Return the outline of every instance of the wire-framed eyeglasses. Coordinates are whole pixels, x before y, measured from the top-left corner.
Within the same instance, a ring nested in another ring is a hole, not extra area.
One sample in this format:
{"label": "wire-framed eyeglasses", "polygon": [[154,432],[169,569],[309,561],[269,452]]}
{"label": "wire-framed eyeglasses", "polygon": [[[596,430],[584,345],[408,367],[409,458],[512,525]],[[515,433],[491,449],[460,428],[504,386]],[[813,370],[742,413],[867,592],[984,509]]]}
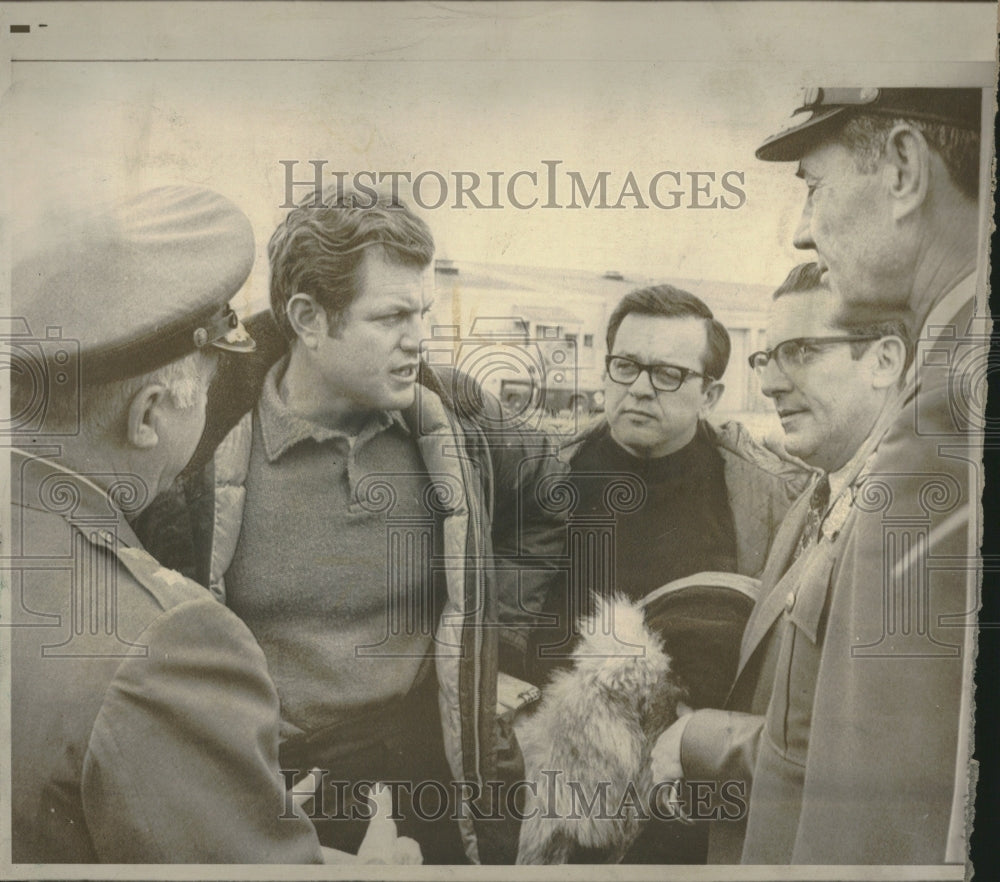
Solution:
{"label": "wire-framed eyeglasses", "polygon": [[758,375],[764,370],[769,362],[773,359],[780,370],[785,373],[804,367],[821,347],[828,345],[859,342],[870,342],[880,339],[882,335],[876,334],[850,335],[794,338],[783,341],[773,348],[752,353],[747,360],[750,366]]}
{"label": "wire-framed eyeglasses", "polygon": [[606,368],[608,376],[612,381],[622,385],[630,385],[636,381],[642,372],[646,372],[654,389],[658,391],[671,392],[675,391],[690,377],[698,377],[713,380],[709,375],[683,367],[665,363],[645,364],[623,356],[608,355],[606,359]]}

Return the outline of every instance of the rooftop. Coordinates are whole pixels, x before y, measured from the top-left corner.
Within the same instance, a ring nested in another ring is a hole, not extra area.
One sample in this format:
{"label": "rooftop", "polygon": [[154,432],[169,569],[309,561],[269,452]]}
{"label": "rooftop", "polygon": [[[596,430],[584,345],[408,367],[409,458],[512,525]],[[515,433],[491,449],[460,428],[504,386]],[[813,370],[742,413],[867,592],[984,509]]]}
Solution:
{"label": "rooftop", "polygon": [[[532,310],[532,317],[536,317],[538,309],[561,310],[556,306],[547,305],[556,300],[572,307],[574,297],[587,297],[613,303],[632,290],[654,284],[668,283],[694,294],[702,299],[714,310],[756,312],[766,308],[773,292],[768,286],[676,277],[651,278],[621,271],[622,278],[618,279],[590,271],[455,261],[448,263],[459,270],[457,275],[440,276],[435,280],[439,290],[452,285],[463,292],[482,291],[508,291],[522,294],[523,308]],[[552,320],[573,321],[571,313],[560,316],[553,312]]]}

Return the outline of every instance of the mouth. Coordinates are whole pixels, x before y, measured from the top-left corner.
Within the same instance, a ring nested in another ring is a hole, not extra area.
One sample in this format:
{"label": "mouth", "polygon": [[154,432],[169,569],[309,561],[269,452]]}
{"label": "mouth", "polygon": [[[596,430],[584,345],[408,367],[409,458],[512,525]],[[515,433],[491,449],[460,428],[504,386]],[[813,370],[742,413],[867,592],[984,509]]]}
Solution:
{"label": "mouth", "polygon": [[807,409],[782,408],[777,411],[779,418],[783,425],[788,421],[790,421],[799,416],[808,412]]}
{"label": "mouth", "polygon": [[389,371],[390,375],[401,381],[407,382],[415,380],[417,372],[417,363],[412,363]]}

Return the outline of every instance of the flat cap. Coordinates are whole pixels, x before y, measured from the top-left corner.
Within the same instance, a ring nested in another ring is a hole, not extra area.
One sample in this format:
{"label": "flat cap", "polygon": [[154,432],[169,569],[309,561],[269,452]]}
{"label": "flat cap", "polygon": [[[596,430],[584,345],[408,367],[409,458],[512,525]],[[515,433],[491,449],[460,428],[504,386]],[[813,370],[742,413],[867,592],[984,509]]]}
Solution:
{"label": "flat cap", "polygon": [[832,122],[841,122],[847,115],[856,113],[875,114],[937,122],[979,131],[981,108],[981,90],[973,88],[817,88],[804,89],[801,105],[793,111],[793,118],[808,111],[811,115],[770,137],[756,151],[757,158],[767,161],[791,161],[799,159],[810,148],[822,140]]}
{"label": "flat cap", "polygon": [[13,237],[12,304],[14,315],[26,320],[32,335],[43,344],[48,339],[61,341],[55,349],[65,359],[66,341],[73,341],[79,354],[79,380],[86,385],[142,375],[208,345],[238,351],[251,351],[255,345],[227,303],[248,277],[255,256],[254,237],[249,219],[229,200],[206,188],[173,186],[153,189],[125,199],[78,209],[63,205],[47,212],[43,219]]}

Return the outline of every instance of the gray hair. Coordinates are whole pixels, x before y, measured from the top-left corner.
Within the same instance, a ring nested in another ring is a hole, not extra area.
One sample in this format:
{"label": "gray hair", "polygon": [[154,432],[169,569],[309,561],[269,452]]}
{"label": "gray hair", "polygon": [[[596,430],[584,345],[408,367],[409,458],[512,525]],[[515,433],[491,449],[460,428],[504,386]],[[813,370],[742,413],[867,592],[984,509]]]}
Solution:
{"label": "gray hair", "polygon": [[962,194],[975,201],[978,197],[980,138],[978,131],[931,121],[871,114],[855,114],[839,130],[837,140],[853,154],[859,172],[873,174],[885,152],[889,134],[896,125],[905,124],[921,132],[931,149],[941,157],[952,181]]}
{"label": "gray hair", "polygon": [[114,431],[135,394],[148,384],[164,385],[172,402],[183,410],[195,405],[200,393],[207,389],[218,360],[217,353],[201,350],[142,375],[100,384],[84,385],[67,390],[62,394],[47,394],[47,390],[38,388],[34,378],[24,372],[12,373],[10,411],[12,415],[43,411],[44,422],[39,434],[44,436],[47,429],[62,434],[79,424],[80,428],[95,433]]}

